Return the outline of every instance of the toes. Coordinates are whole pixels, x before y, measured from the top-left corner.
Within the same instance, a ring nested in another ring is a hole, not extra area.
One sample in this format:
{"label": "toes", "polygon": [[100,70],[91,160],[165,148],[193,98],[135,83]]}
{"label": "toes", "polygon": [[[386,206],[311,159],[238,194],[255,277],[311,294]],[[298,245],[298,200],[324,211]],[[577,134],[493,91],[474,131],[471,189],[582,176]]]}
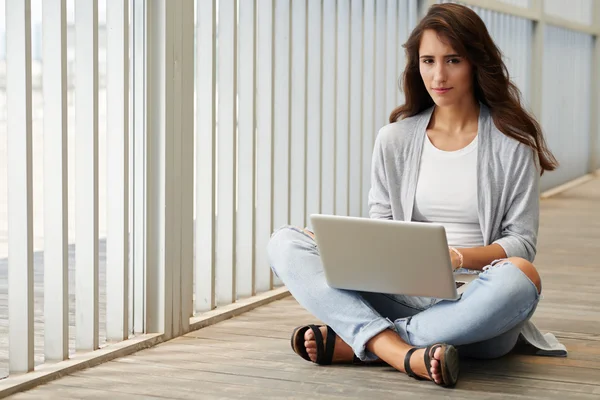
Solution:
{"label": "toes", "polygon": [[316,351],[317,344],[316,346],[316,341],[312,340],[313,341],[305,341],[305,343],[304,344],[306,349],[315,349]]}
{"label": "toes", "polygon": [[304,339],[305,337],[305,341],[310,341],[314,340],[314,334],[312,330],[310,329],[309,329],[305,332]]}
{"label": "toes", "polygon": [[437,348],[434,353],[433,358],[437,359],[435,360],[440,360],[440,359],[442,355],[442,348]]}
{"label": "toes", "polygon": [[441,374],[433,374],[433,379],[436,383],[440,383],[442,380]]}
{"label": "toes", "polygon": [[439,368],[440,365],[438,360],[433,359],[432,361],[431,359],[431,365],[432,369],[436,369]]}

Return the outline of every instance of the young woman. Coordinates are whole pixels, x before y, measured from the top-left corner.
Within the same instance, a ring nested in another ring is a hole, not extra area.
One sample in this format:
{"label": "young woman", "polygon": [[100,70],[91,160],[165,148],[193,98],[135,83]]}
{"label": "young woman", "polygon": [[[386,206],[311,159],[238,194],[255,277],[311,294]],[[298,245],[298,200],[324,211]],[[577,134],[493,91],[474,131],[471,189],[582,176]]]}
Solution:
{"label": "young woman", "polygon": [[[499,50],[491,38],[482,20],[470,9],[456,4],[433,5],[406,42],[407,63],[403,79],[406,103],[392,112],[389,124],[380,130],[374,146],[369,204],[371,218],[432,222],[445,225],[453,269],[462,272],[480,273],[458,301],[444,301],[439,299],[338,290],[327,286],[312,232],[290,226],[282,227],[273,234],[268,249],[272,268],[300,304],[327,325],[299,327],[292,334],[292,348],[303,358],[317,363],[382,361],[413,377],[429,379],[442,386],[454,386],[458,377],[460,356],[494,358],[509,353],[527,326],[532,333],[529,320],[537,306],[542,288],[541,279],[532,262],[535,257],[539,214],[539,175],[556,168],[557,162],[546,146],[539,124],[521,106],[518,89],[510,80]],[[565,348],[555,341],[548,350]]]}

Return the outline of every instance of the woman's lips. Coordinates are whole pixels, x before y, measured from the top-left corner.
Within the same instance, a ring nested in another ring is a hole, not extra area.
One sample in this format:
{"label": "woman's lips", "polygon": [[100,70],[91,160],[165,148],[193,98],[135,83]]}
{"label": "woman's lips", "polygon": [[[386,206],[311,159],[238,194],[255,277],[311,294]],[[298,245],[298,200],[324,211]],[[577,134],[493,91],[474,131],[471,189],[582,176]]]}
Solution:
{"label": "woman's lips", "polygon": [[436,88],[432,89],[436,94],[444,94],[450,91],[453,88]]}

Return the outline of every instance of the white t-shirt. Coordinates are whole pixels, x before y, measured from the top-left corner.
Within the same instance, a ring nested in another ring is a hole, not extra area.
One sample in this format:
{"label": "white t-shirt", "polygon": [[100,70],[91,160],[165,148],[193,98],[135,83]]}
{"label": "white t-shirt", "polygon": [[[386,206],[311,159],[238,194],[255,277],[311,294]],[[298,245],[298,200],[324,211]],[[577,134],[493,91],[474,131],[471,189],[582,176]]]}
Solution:
{"label": "white t-shirt", "polygon": [[477,180],[477,136],[468,146],[456,151],[443,151],[434,146],[426,134],[419,172],[412,219],[416,221],[438,223],[445,227],[449,246],[462,247],[476,247],[484,245],[483,236],[478,217]]}

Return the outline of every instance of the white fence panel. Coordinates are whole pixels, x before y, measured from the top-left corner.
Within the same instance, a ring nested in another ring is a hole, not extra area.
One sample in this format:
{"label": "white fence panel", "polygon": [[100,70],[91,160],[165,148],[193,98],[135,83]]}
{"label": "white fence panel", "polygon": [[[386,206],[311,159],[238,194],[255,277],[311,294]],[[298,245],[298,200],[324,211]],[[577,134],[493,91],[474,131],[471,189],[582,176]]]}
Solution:
{"label": "white fence panel", "polygon": [[239,82],[238,137],[238,174],[236,234],[236,294],[238,298],[247,297],[254,295],[255,256],[254,258],[254,238],[255,178],[255,92],[255,27],[256,5],[254,0],[239,2],[239,28],[238,32],[239,48],[238,78]]}
{"label": "white fence panel", "polygon": [[43,47],[44,135],[44,268],[44,327],[45,343],[44,348],[46,360],[63,360],[68,358],[69,316],[68,303],[68,186],[67,91],[67,61],[66,0],[48,0],[43,3]]}
{"label": "white fence panel", "polygon": [[8,300],[9,346],[9,369],[11,373],[32,371],[34,367],[34,311],[33,258],[33,226],[32,135],[31,64],[31,13],[30,0],[6,1],[7,69],[7,80],[6,89],[7,101],[8,195],[8,248],[9,252],[8,271],[9,296]]}
{"label": "white fence panel", "polygon": [[75,44],[76,68],[75,74],[78,79],[76,86],[76,237],[76,321],[77,342],[76,346],[78,350],[96,350],[99,345],[99,287],[98,256],[98,4],[97,0],[78,0],[75,9],[76,45]]}
{"label": "white fence panel", "polygon": [[236,102],[237,91],[236,87],[237,45],[236,0],[219,0],[218,21],[219,31],[217,52],[218,56],[218,111],[217,130],[218,134],[217,145],[217,206],[216,229],[216,292],[217,304],[221,306],[229,304],[235,301],[235,242],[236,154],[236,123],[237,119]]}

